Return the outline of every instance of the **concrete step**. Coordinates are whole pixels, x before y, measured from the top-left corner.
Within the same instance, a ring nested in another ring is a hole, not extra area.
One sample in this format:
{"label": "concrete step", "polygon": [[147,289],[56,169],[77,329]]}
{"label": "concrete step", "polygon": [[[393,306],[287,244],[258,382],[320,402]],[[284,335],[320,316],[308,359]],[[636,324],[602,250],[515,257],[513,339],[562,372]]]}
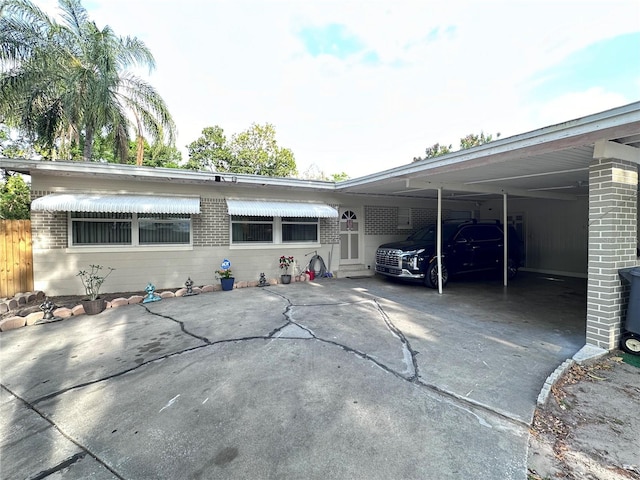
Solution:
{"label": "concrete step", "polygon": [[338,269],[332,273],[338,278],[355,277],[369,277],[375,274],[374,270],[371,269],[367,269],[367,266],[363,264],[347,264],[345,265],[339,265]]}

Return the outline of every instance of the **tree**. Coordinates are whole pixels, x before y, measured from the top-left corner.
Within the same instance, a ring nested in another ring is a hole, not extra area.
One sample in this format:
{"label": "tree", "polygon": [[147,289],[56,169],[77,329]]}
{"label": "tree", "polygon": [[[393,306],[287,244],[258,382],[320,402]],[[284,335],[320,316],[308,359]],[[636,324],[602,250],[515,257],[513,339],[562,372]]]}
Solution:
{"label": "tree", "polygon": [[181,153],[174,147],[161,144],[148,145],[150,144],[144,140],[142,154],[142,163],[139,162],[139,142],[129,141],[129,157],[127,163],[153,167],[172,168],[181,168],[180,163],[182,159]]}
{"label": "tree", "polygon": [[136,38],[116,36],[109,26],[100,29],[91,21],[79,0],[59,0],[63,23],[57,23],[29,0],[4,0],[0,25],[2,71],[0,75],[0,115],[8,124],[25,132],[43,149],[45,158],[52,158],[59,154],[68,159],[71,147],[83,144],[82,158],[86,161],[92,160],[95,137],[103,133],[113,140],[113,146],[122,162],[127,160],[129,139],[132,133],[139,143],[146,135],[156,142],[165,140],[171,145],[175,135],[175,126],[164,101],[151,85],[126,70],[131,67],[148,67],[151,71],[155,65],[153,57],[145,44]]}
{"label": "tree", "polygon": [[230,171],[231,163],[231,154],[224,131],[220,126],[205,127],[202,132],[202,136],[187,146],[189,159],[185,168],[196,170],[208,170],[220,172],[225,172]]}
{"label": "tree", "polygon": [[10,129],[4,124],[0,124],[0,155],[9,158],[31,158],[34,156],[35,152],[31,142],[23,136],[19,136],[16,138],[12,138]]}
{"label": "tree", "polygon": [[311,164],[302,174],[300,177],[301,179],[312,180],[316,180],[337,182],[346,180],[350,178],[346,172],[334,173],[328,176],[315,164]]}
{"label": "tree", "polygon": [[233,136],[228,142],[222,128],[218,126],[204,128],[202,137],[188,145],[189,160],[186,168],[197,169],[209,169],[213,171],[279,177],[289,177],[297,175],[295,159],[293,153],[290,149],[278,147],[275,137],[275,127],[268,123],[264,125],[254,124],[247,130]]}
{"label": "tree", "polygon": [[30,192],[29,187],[25,182],[21,175],[7,172],[4,177],[0,186],[0,219],[18,220],[30,218]]}
{"label": "tree", "polygon": [[[484,132],[482,130],[479,135],[475,134],[470,134],[460,139],[460,149],[466,149],[470,148],[491,142],[493,139],[493,135],[490,134],[485,136]],[[497,133],[495,138],[499,138],[501,134]]]}
{"label": "tree", "polygon": [[350,177],[347,173],[343,171],[344,172],[334,173],[330,175],[330,180],[334,182],[338,182],[343,181],[350,179]]}
{"label": "tree", "polygon": [[452,145],[447,146],[438,144],[440,143],[435,143],[433,146],[425,148],[425,157],[414,157],[413,162],[436,157],[450,153],[452,150]]}
{"label": "tree", "polygon": [[[491,142],[493,139],[493,134],[485,135],[483,131],[479,134],[470,134],[460,139],[460,150],[468,149],[477,146]],[[446,146],[437,143],[432,146],[425,149],[425,157],[414,157],[413,162],[436,157],[447,154],[452,152],[452,145]],[[500,133],[496,133],[496,138],[500,138]]]}

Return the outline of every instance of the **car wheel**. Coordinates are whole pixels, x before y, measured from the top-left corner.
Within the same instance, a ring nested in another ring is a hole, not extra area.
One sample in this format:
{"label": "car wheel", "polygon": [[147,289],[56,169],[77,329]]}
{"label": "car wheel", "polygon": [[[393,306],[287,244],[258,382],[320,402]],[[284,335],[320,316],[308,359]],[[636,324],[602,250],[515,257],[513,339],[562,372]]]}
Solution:
{"label": "car wheel", "polygon": [[620,343],[621,349],[629,354],[640,355],[640,336],[630,332],[627,332],[622,335]]}
{"label": "car wheel", "polygon": [[[432,288],[438,288],[438,274],[437,261],[434,261],[429,264],[424,278],[424,282],[427,287]],[[446,267],[444,263],[442,265],[442,285],[443,287],[447,284],[448,280],[448,272]]]}
{"label": "car wheel", "polygon": [[511,258],[508,259],[507,268],[507,277],[508,279],[512,279],[517,275],[518,271],[518,264]]}

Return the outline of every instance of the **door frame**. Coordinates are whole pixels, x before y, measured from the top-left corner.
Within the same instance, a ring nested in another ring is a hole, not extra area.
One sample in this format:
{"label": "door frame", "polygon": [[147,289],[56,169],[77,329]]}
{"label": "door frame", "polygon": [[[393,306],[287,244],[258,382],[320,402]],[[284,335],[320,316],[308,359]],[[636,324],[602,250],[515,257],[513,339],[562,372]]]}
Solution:
{"label": "door frame", "polygon": [[[339,228],[340,248],[340,254],[339,259],[341,265],[355,264],[359,264],[363,262],[364,228],[364,216],[362,207],[346,206],[341,206],[339,209],[339,215],[338,219],[339,223],[338,228]],[[358,259],[342,259],[341,256],[342,247],[341,242],[341,237],[343,233],[341,226],[342,215],[347,211],[351,211],[354,212],[358,220]]]}

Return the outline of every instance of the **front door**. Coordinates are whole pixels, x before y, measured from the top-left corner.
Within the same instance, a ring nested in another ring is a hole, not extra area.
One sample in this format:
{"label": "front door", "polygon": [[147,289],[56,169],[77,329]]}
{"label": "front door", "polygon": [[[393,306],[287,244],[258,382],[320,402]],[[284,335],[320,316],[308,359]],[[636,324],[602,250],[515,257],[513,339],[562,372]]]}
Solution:
{"label": "front door", "polygon": [[360,247],[362,223],[362,215],[359,210],[352,208],[345,208],[340,210],[340,260],[341,264],[353,264],[360,263]]}

